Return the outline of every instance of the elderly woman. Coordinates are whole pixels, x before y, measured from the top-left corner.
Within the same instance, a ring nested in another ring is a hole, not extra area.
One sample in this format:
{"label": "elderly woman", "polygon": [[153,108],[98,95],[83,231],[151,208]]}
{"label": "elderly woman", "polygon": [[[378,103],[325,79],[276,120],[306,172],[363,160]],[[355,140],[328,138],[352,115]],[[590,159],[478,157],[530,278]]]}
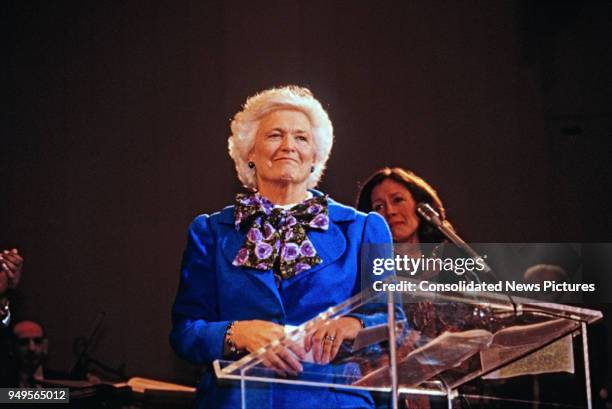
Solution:
{"label": "elderly woman", "polygon": [[[191,224],[182,264],[180,285],[174,306],[171,343],[178,355],[194,363],[209,364],[216,359],[233,359],[257,350],[284,335],[284,325],[300,325],[328,308],[342,302],[360,291],[360,253],[362,245],[391,242],[389,231],[383,219],[374,212],[367,215],[345,206],[314,190],[325,168],[333,142],[333,128],[326,112],[308,89],[294,86],[265,90],[248,99],[242,111],[236,114],[231,124],[232,134],[229,138],[229,152],[235,164],[239,179],[250,192],[237,195],[235,204],[211,215],[200,215]],[[362,327],[379,323],[374,316],[354,314],[330,322],[318,329],[305,340],[304,349],[282,350],[268,358],[267,364],[285,376],[297,376],[308,365],[319,368],[333,360],[344,341],[353,339]],[[300,408],[327,407],[360,408],[373,406],[372,399],[367,393],[315,388],[307,390],[276,384],[267,395],[264,406]],[[218,383],[208,371],[198,386],[198,407],[240,407],[240,395],[238,385]],[[311,350],[316,364],[302,363],[299,358]]]}

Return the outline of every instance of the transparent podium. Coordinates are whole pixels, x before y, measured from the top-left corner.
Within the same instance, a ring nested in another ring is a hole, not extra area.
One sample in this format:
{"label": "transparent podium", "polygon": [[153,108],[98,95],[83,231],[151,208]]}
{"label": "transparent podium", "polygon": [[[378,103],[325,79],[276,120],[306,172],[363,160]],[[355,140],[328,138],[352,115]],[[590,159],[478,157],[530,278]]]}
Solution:
{"label": "transparent podium", "polygon": [[[436,399],[451,409],[461,395],[460,388],[468,382],[481,382],[513,376],[574,370],[573,337],[581,336],[584,379],[580,379],[584,393],[583,407],[591,408],[587,337],[587,326],[603,317],[599,311],[551,303],[545,303],[493,293],[420,291],[417,281],[403,280],[388,283],[393,291],[365,291],[326,311],[299,326],[288,329],[284,337],[263,348],[236,361],[215,361],[214,368],[219,382],[239,382],[242,408],[266,407],[265,398],[274,388],[285,387],[311,389],[314,394],[321,388],[358,392],[369,391],[392,407],[406,407],[406,401]],[[374,324],[363,328],[354,340],[343,343],[336,357],[327,365],[317,364],[311,353],[302,359],[303,372],[295,376],[282,374],[264,365],[270,356],[302,347],[305,339],[333,320],[352,315],[377,317]]]}

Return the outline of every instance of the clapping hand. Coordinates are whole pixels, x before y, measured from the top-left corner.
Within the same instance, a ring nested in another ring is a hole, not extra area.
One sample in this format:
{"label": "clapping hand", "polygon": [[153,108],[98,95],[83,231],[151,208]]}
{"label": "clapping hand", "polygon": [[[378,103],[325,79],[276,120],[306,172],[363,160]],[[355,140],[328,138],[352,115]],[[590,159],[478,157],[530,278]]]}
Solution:
{"label": "clapping hand", "polygon": [[23,263],[24,261],[21,255],[19,254],[17,249],[10,250],[4,250],[0,255],[0,268],[6,273],[7,277],[8,284],[8,288],[15,288],[18,284],[20,280]]}

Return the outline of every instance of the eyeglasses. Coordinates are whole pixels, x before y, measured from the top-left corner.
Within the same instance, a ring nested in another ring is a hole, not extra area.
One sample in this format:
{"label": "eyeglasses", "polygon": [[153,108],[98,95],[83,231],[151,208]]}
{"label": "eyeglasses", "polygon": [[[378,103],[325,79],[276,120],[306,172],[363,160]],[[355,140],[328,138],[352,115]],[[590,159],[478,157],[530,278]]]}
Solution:
{"label": "eyeglasses", "polygon": [[34,342],[35,345],[40,345],[43,343],[44,339],[43,337],[35,337],[31,338],[26,337],[22,338],[17,338],[16,341],[17,345],[21,346],[25,346],[29,345],[30,341]]}

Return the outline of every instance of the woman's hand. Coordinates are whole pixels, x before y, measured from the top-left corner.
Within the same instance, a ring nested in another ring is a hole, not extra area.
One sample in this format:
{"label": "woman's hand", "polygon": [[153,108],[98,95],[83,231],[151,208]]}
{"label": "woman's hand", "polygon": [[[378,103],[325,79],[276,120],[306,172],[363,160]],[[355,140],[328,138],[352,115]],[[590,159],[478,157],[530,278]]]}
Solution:
{"label": "woman's hand", "polygon": [[341,318],[327,321],[316,329],[313,333],[305,338],[304,346],[307,352],[313,349],[313,358],[316,363],[323,364],[327,364],[335,358],[343,341],[348,340],[354,340],[359,331],[362,329],[362,324],[357,318],[349,317],[343,317]]}
{"label": "woman's hand", "polygon": [[[251,353],[261,348],[269,345],[274,341],[284,336],[285,331],[283,326],[272,322],[257,320],[250,321],[237,321],[234,325],[232,333],[232,339],[237,349],[245,349]],[[263,358],[263,364],[267,367],[275,369],[282,376],[289,374],[294,376],[303,371],[302,365],[300,364],[299,359],[304,359],[305,355],[303,348],[298,345],[284,344],[269,349]]]}
{"label": "woman's hand", "polygon": [[20,280],[23,263],[23,259],[16,248],[11,250],[5,250],[0,253],[0,268],[7,274],[8,284],[8,288],[15,288],[18,284]]}

